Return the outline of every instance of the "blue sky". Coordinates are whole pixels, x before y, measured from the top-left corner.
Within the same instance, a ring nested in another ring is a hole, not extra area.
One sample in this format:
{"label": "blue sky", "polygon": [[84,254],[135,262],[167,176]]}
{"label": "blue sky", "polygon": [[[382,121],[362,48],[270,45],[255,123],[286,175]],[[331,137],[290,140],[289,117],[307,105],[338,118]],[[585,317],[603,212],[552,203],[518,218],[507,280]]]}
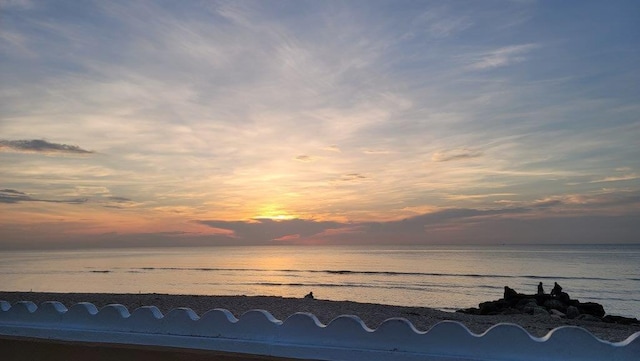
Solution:
{"label": "blue sky", "polygon": [[21,1],[0,1],[0,225],[0,248],[42,247],[305,243],[612,243],[640,241],[640,67],[640,4],[636,1],[319,1]]}

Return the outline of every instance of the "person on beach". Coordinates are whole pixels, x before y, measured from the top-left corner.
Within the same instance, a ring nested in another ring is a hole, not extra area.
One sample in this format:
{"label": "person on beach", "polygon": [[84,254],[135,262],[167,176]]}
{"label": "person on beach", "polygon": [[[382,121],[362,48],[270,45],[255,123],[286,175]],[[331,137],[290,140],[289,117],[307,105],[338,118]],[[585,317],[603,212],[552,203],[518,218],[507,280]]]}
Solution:
{"label": "person on beach", "polygon": [[313,292],[311,292],[303,297],[306,299],[314,299]]}
{"label": "person on beach", "polygon": [[537,294],[540,295],[544,295],[543,283],[541,282],[539,282],[537,290]]}
{"label": "person on beach", "polygon": [[562,287],[556,282],[554,282],[554,286],[551,292],[551,296],[557,297],[561,295],[562,291]]}

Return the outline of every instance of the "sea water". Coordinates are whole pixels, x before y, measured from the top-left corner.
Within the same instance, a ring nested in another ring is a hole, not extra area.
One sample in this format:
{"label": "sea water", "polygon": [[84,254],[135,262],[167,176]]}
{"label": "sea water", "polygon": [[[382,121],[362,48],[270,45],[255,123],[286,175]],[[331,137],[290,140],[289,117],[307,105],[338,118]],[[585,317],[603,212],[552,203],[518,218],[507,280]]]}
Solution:
{"label": "sea water", "polygon": [[640,318],[640,245],[539,245],[532,246],[285,246],[115,249],[60,251],[5,251],[0,254],[0,291],[21,291],[199,294],[204,295],[265,295],[289,297],[301,297],[310,292],[321,299],[429,307],[450,311],[468,307],[477,307],[479,302],[501,298],[506,285],[522,293],[535,293],[541,281],[548,293],[557,281],[572,298],[601,303],[609,314]]}

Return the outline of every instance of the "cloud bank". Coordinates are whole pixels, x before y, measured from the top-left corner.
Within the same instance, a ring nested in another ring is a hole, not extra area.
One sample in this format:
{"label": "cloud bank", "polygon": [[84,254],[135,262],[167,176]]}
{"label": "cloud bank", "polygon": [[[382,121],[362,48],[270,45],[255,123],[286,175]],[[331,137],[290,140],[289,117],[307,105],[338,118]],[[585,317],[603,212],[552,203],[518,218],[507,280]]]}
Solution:
{"label": "cloud bank", "polygon": [[17,152],[36,153],[42,153],[49,154],[53,153],[60,154],[90,154],[95,152],[80,148],[80,146],[55,143],[52,143],[45,140],[0,140],[0,150]]}

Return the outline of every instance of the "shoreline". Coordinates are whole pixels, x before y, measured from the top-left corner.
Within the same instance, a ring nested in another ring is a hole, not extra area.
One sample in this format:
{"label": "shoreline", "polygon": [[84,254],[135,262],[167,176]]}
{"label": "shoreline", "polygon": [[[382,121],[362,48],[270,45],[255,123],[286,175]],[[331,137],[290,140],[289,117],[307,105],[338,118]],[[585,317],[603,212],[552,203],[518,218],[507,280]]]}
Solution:
{"label": "shoreline", "polygon": [[215,296],[159,294],[73,293],[35,292],[22,292],[0,291],[0,299],[13,304],[20,301],[30,301],[38,305],[46,301],[58,301],[68,308],[79,302],[90,302],[100,309],[108,304],[121,304],[127,307],[130,312],[141,306],[156,306],[165,316],[172,308],[189,307],[200,316],[213,308],[223,308],[228,310],[238,318],[244,313],[253,309],[263,309],[272,314],[275,318],[283,321],[296,312],[311,312],[325,325],[340,315],[357,315],[370,329],[375,329],[386,319],[396,317],[406,318],[420,331],[427,331],[438,322],[447,320],[460,322],[477,335],[483,333],[492,326],[499,323],[511,323],[519,325],[536,337],[543,337],[552,329],[563,326],[578,326],[584,328],[600,339],[612,342],[623,341],[633,334],[640,331],[640,325],[626,325],[577,320],[558,319],[542,315],[472,315],[455,312],[447,312],[431,308],[387,305],[346,301],[334,301],[318,299],[290,298],[274,296]]}

